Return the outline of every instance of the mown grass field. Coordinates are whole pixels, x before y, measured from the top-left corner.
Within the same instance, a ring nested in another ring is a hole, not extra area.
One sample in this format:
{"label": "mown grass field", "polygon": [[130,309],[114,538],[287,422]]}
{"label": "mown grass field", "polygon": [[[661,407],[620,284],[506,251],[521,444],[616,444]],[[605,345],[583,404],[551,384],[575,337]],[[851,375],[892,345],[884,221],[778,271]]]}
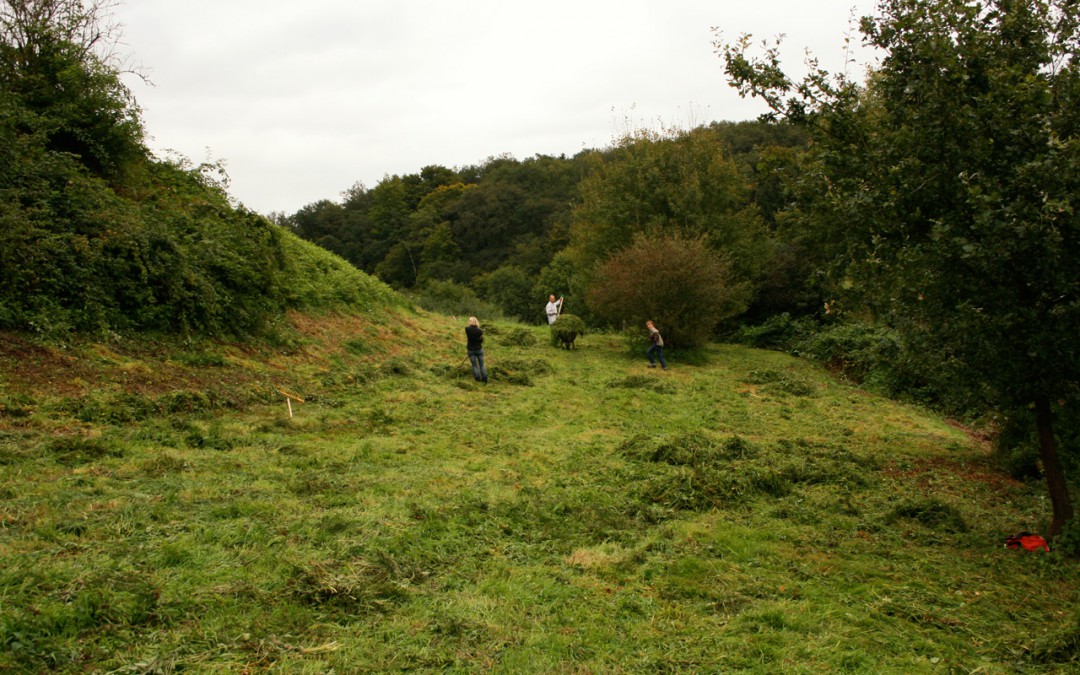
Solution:
{"label": "mown grass field", "polygon": [[[295,337],[262,347],[176,340],[44,346],[7,334],[0,351],[0,671],[146,673],[414,671],[576,673],[646,672],[943,673],[1075,672],[1080,623],[1076,561],[1002,548],[1007,534],[1040,528],[1049,512],[1042,484],[1019,484],[996,472],[981,441],[932,414],[864,393],[789,355],[720,345],[693,356],[670,353],[671,371],[653,370],[617,336],[587,335],[572,352],[550,346],[546,328],[487,325],[488,386],[474,383],[464,360],[464,320],[396,310],[359,316],[292,317]],[[282,391],[297,396],[290,419]]]}

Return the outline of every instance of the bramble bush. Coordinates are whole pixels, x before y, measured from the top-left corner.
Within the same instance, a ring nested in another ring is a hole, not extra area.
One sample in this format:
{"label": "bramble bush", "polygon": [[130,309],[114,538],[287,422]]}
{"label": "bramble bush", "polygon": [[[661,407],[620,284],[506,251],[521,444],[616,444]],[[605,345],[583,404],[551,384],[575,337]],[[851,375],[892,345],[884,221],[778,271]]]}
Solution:
{"label": "bramble bush", "polygon": [[744,311],[750,296],[749,284],[734,281],[729,262],[722,252],[710,248],[703,238],[672,236],[647,237],[638,235],[628,247],[611,256],[599,267],[586,296],[587,305],[598,315],[613,325],[643,325],[646,320],[654,321],[663,334],[666,345],[681,347],[699,346],[709,341],[719,323]]}
{"label": "bramble bush", "polygon": [[149,332],[240,336],[273,334],[286,309],[370,309],[371,304],[393,302],[388,290],[344,270],[344,263],[332,255],[288,257],[299,248],[287,232],[261,216],[232,204],[225,190],[228,181],[220,162],[194,165],[185,159],[157,160],[147,151],[138,107],[108,56],[100,56],[97,41],[115,39],[110,25],[101,25],[105,4],[58,0],[29,11],[0,11],[0,328],[28,331],[56,339],[69,333]]}

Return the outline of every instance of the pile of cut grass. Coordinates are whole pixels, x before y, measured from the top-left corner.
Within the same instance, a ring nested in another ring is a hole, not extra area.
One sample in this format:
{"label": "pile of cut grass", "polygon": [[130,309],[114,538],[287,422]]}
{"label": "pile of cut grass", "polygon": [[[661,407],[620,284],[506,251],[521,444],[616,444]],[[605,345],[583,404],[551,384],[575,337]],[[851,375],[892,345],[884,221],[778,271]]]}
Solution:
{"label": "pile of cut grass", "polygon": [[[673,358],[669,372],[649,370],[608,335],[587,335],[573,352],[550,347],[543,328],[515,327],[487,345],[490,384],[473,383],[464,355],[463,322],[395,309],[378,315],[292,316],[293,338],[280,345],[126,343],[45,348],[8,335],[0,359],[0,643],[0,670],[77,672],[493,670],[507,672],[779,671],[784,672],[1066,672],[1077,664],[1078,573],[1069,560],[1003,549],[1002,538],[1020,529],[1036,530],[1046,514],[1042,485],[1008,481],[989,464],[984,448],[942,419],[839,384],[808,363],[774,353],[727,346],[710,347],[692,366]],[[290,418],[282,391],[295,397]]]}

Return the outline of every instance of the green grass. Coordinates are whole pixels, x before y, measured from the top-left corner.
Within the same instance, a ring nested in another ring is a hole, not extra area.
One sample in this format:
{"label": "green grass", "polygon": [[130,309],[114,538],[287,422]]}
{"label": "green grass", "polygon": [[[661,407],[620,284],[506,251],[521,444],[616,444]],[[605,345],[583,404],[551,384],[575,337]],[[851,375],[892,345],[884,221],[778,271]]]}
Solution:
{"label": "green grass", "polygon": [[[1043,485],[1012,482],[994,470],[982,445],[941,418],[840,384],[809,362],[739,347],[714,345],[687,363],[673,352],[670,372],[651,370],[615,336],[586,335],[572,352],[550,347],[546,329],[496,325],[487,349],[490,384],[474,384],[464,357],[463,321],[398,310],[375,316],[293,316],[297,331],[287,345],[133,343],[44,347],[7,335],[0,368],[0,672],[361,672],[405,670],[467,672],[1071,672],[1078,665],[1078,575],[1074,560],[1003,549],[1003,538],[1019,529],[1038,530],[1048,514]],[[290,419],[282,391],[297,396]]]}

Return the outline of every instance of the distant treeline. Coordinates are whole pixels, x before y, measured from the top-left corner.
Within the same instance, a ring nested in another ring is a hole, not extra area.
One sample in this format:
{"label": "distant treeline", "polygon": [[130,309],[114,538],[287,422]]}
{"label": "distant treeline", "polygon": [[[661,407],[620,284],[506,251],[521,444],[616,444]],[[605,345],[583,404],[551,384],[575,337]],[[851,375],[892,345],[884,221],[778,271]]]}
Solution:
{"label": "distant treeline", "polygon": [[[539,320],[547,294],[588,293],[588,279],[604,259],[632,242],[635,235],[680,235],[709,237],[719,252],[732,258],[742,277],[752,283],[751,313],[759,316],[781,311],[807,311],[818,302],[804,291],[803,269],[792,269],[793,257],[776,220],[791,199],[783,181],[794,171],[799,150],[806,146],[807,134],[798,127],[757,122],[720,122],[689,131],[636,132],[603,149],[585,150],[573,156],[493,157],[479,164],[456,168],[429,165],[412,174],[387,176],[372,188],[357,184],[337,201],[326,199],[309,204],[291,215],[276,214],[274,220],[397,288],[420,293],[454,284],[459,292],[472,293],[506,315],[529,321]],[[582,297],[576,297],[577,313],[591,314]],[[643,277],[654,261],[641,260]]]}

